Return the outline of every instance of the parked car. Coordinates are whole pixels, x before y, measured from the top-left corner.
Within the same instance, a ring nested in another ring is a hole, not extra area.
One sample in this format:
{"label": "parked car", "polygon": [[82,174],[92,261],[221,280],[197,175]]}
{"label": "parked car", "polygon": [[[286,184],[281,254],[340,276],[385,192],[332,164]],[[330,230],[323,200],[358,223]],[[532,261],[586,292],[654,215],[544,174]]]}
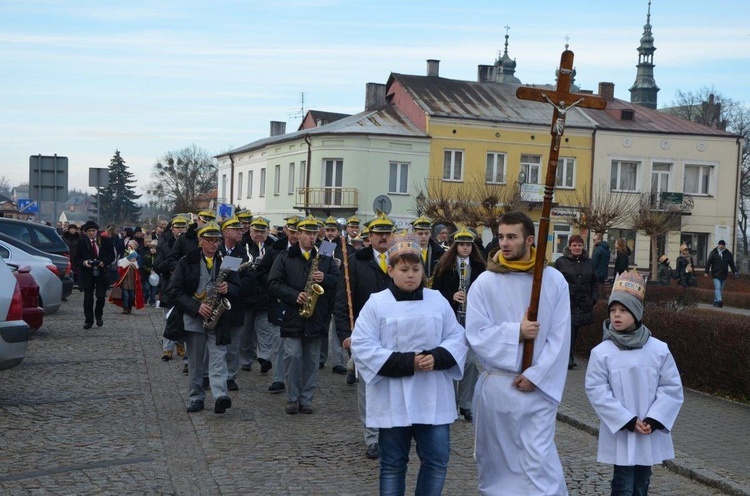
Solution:
{"label": "parked car", "polygon": [[62,302],[63,284],[58,276],[57,267],[53,264],[49,258],[31,255],[16,247],[0,240],[0,257],[4,259],[8,265],[17,267],[24,266],[30,266],[31,273],[39,287],[39,306],[43,307],[46,315],[52,315],[58,311]]}
{"label": "parked car", "polygon": [[73,280],[71,276],[71,264],[70,260],[67,256],[50,253],[41,250],[1,232],[0,233],[0,240],[18,248],[31,255],[39,256],[49,258],[56,267],[63,286],[62,293],[63,300],[71,295],[73,288]]}
{"label": "parked car", "polygon": [[31,268],[27,265],[17,267],[13,265],[9,265],[15,276],[19,286],[21,293],[23,305],[23,320],[29,325],[31,334],[35,332],[42,326],[45,312],[43,308],[39,305],[39,286],[35,280],[31,273]]}
{"label": "parked car", "polygon": [[4,261],[0,259],[0,318],[4,319],[0,323],[0,370],[6,370],[19,364],[25,357],[31,329],[23,319],[23,303],[20,288],[11,270]]}

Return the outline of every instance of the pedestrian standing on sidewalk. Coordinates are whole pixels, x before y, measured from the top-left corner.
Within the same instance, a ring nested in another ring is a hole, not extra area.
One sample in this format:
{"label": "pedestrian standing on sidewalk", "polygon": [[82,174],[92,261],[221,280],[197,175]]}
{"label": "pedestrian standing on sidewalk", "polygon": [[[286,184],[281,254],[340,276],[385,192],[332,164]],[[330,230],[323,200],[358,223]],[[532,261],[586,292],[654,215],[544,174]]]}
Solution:
{"label": "pedestrian standing on sidewalk", "polygon": [[625,272],[616,278],[609,301],[609,318],[603,324],[604,341],[592,350],[585,378],[585,388],[589,399],[600,420],[597,462],[615,465],[610,494],[646,495],[648,490],[652,465],[674,458],[671,431],[683,401],[683,391],[679,373],[666,343],[654,338],[643,322],[643,305],[646,288],[643,278],[634,272]]}
{"label": "pedestrian standing on sidewalk", "polygon": [[713,307],[723,307],[722,291],[727,279],[730,268],[736,279],[739,275],[735,265],[732,253],[726,248],[726,244],[724,240],[720,240],[716,248],[712,250],[706,262],[705,277],[712,277],[715,293]]}
{"label": "pedestrian standing on sidewalk", "polygon": [[404,495],[405,479],[412,439],[416,440],[420,465],[415,494],[441,495],[447,471],[450,451],[450,426],[457,418],[454,400],[453,380],[461,379],[468,349],[463,329],[456,319],[454,311],[438,291],[424,288],[425,280],[420,246],[415,235],[395,235],[388,250],[388,274],[392,278],[387,289],[371,295],[359,315],[351,336],[352,355],[362,378],[367,384],[367,427],[379,428],[380,458],[380,495]]}
{"label": "pedestrian standing on sidewalk", "polygon": [[629,264],[629,259],[631,254],[631,250],[624,238],[618,238],[615,243],[616,257],[614,267],[614,277],[628,270]]}
{"label": "pedestrian standing on sidewalk", "polygon": [[592,256],[592,260],[599,283],[604,284],[607,277],[610,258],[610,248],[607,242],[603,240],[603,235],[600,233],[595,233],[593,240],[595,247]]}
{"label": "pedestrian standing on sidewalk", "polygon": [[682,287],[697,286],[697,280],[695,276],[693,261],[688,246],[683,244],[680,248],[680,254],[677,258],[676,263],[676,268],[678,283]]}

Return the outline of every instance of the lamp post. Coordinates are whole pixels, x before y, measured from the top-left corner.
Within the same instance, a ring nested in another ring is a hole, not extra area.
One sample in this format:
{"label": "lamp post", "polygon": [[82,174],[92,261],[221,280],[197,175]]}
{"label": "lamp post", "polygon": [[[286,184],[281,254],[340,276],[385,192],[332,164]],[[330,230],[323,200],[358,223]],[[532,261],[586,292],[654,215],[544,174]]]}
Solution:
{"label": "lamp post", "polygon": [[426,199],[426,198],[421,190],[420,191],[416,198],[417,212],[417,217],[421,217],[423,212]]}

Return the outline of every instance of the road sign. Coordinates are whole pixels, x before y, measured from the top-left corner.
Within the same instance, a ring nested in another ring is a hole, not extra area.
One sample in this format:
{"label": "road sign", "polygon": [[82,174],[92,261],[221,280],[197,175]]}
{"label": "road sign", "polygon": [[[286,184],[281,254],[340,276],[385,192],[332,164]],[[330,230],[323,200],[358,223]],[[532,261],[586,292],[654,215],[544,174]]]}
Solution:
{"label": "road sign", "polygon": [[39,214],[39,206],[37,201],[33,201],[29,199],[18,199],[18,208],[19,212],[30,213],[34,213]]}
{"label": "road sign", "polygon": [[95,168],[91,167],[93,168],[89,168],[89,186],[96,188],[104,188],[108,187],[109,179],[109,168]]}
{"label": "road sign", "polygon": [[231,204],[219,204],[218,213],[217,211],[218,216],[222,218],[222,219],[226,219],[233,216],[234,212],[234,206]]}
{"label": "road sign", "polygon": [[63,202],[68,200],[68,158],[56,155],[52,156],[45,156],[41,155],[30,155],[29,180],[29,192],[32,200],[43,201]]}

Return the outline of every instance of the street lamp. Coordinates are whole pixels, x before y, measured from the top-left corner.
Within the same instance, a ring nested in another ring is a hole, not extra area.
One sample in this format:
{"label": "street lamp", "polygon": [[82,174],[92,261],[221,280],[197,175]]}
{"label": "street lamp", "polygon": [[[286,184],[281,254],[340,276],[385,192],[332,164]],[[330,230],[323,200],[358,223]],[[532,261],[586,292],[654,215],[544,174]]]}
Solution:
{"label": "street lamp", "polygon": [[421,217],[424,209],[426,198],[421,190],[420,191],[416,198],[417,212],[417,217]]}

